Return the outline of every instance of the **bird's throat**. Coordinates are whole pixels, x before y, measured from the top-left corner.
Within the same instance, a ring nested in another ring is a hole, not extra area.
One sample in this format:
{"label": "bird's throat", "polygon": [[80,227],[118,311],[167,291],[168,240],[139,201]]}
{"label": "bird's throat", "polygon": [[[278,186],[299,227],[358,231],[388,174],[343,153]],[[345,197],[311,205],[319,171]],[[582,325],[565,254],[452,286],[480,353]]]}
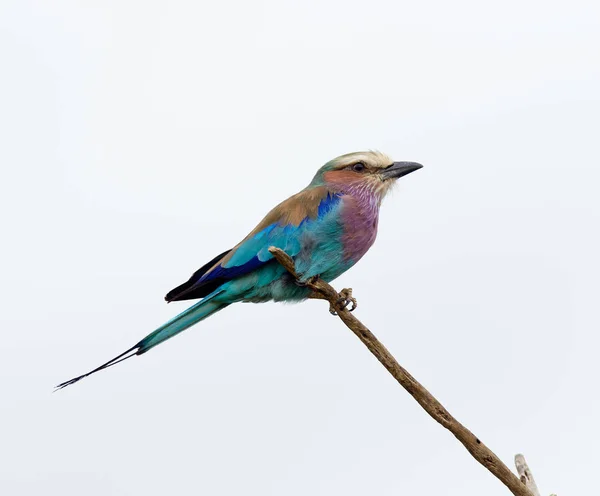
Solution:
{"label": "bird's throat", "polygon": [[343,206],[341,214],[344,231],[343,238],[344,254],[346,259],[352,260],[355,263],[365,254],[375,241],[377,234],[379,211],[380,198],[367,188],[360,188],[353,190],[347,190],[345,195],[342,196]]}

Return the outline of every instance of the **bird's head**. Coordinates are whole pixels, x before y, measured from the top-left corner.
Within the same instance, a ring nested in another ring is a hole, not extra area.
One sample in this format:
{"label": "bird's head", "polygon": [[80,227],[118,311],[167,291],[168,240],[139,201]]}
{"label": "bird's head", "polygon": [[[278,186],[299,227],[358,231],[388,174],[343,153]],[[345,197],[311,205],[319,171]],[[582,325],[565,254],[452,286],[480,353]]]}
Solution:
{"label": "bird's head", "polygon": [[347,191],[354,190],[377,196],[380,201],[399,178],[423,167],[419,164],[414,162],[395,162],[383,153],[375,151],[357,152],[343,155],[332,160],[319,169],[310,185],[325,185],[340,191]]}

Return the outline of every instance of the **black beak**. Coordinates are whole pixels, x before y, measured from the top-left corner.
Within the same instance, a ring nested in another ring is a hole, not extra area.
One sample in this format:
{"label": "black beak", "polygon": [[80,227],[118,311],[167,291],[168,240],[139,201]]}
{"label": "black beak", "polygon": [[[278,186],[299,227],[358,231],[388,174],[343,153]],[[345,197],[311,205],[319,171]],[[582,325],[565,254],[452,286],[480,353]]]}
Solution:
{"label": "black beak", "polygon": [[384,180],[392,179],[396,179],[406,175],[419,169],[423,167],[421,164],[413,162],[394,162],[393,164],[383,170],[381,174]]}

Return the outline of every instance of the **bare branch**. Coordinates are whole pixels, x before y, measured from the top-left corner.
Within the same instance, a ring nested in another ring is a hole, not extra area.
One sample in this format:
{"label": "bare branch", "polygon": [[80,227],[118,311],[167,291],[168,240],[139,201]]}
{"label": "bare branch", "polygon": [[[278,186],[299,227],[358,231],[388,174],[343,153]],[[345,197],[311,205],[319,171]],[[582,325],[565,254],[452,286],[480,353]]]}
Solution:
{"label": "bare branch", "polygon": [[[319,278],[312,278],[301,282],[314,292],[330,302],[331,307],[336,309],[337,314],[350,330],[354,333],[400,384],[421,406],[430,416],[453,434],[464,446],[475,459],[486,468],[497,478],[516,496],[537,496],[485,445],[471,432],[453,417],[436,398],[432,395],[398,363],[388,350],[377,339],[366,326],[365,326],[346,309],[339,306],[340,297],[337,291],[327,283]],[[272,247],[268,249],[277,260],[296,280],[301,280],[295,270],[293,259],[280,249]]]}
{"label": "bare branch", "polygon": [[535,496],[541,496],[532,474],[526,461],[522,454],[516,454],[515,457],[515,465],[519,476],[521,481],[531,492]]}

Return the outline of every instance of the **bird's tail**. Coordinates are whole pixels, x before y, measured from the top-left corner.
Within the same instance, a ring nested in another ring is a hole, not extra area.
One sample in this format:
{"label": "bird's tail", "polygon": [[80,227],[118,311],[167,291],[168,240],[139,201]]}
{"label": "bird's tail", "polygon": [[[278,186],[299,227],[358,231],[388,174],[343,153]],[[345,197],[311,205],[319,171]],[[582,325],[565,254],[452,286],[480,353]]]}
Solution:
{"label": "bird's tail", "polygon": [[212,300],[219,293],[215,292],[181,313],[155,330],[140,341],[135,345],[118,356],[93,370],[87,373],[60,384],[56,386],[56,390],[61,389],[99,371],[112,366],[120,362],[136,355],[140,355],[148,351],[152,348],[174,336],[229,305],[229,304]]}

